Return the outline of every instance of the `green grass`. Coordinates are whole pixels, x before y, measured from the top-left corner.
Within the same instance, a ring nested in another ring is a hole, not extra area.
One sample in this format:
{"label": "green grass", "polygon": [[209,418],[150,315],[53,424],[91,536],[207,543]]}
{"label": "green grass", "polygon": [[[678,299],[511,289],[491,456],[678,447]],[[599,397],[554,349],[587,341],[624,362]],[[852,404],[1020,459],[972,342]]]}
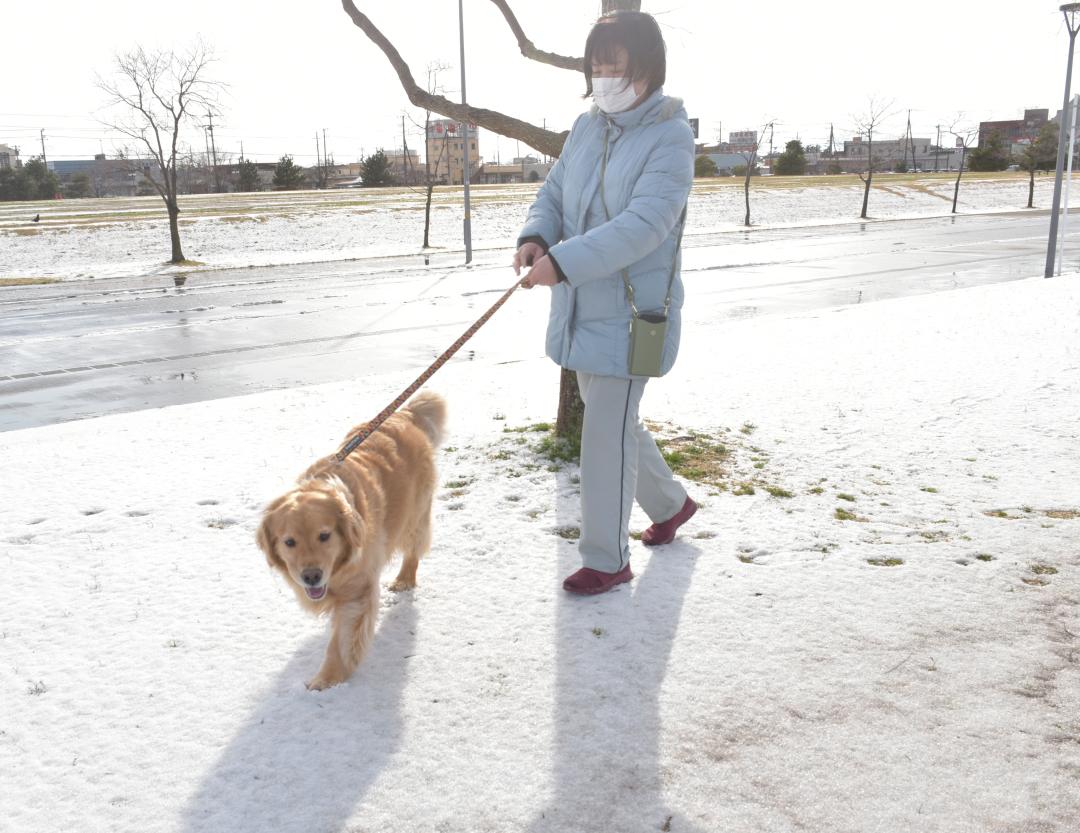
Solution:
{"label": "green grass", "polygon": [[778,498],[790,498],[795,497],[793,493],[780,487],[774,486],[766,486],[765,489],[771,496]]}
{"label": "green grass", "polygon": [[920,487],[921,491],[929,493],[938,493],[938,489],[934,487]]}
{"label": "green grass", "polygon": [[838,493],[837,496],[838,499],[850,502],[856,502],[856,497],[850,494],[844,493]]}
{"label": "green grass", "polygon": [[995,557],[989,554],[984,553],[980,553],[975,555],[975,559],[985,562],[989,562],[995,560]]}
{"label": "green grass", "polygon": [[835,518],[842,521],[858,521],[859,519],[855,513],[841,507],[836,507],[834,514]]}
{"label": "green grass", "polygon": [[904,564],[903,559],[897,558],[875,558],[867,559],[867,563],[873,566],[890,567],[900,566]]}
{"label": "green grass", "polygon": [[756,492],[753,484],[744,482],[738,484],[736,488],[731,492],[737,496],[747,496],[754,495]]}
{"label": "green grass", "polygon": [[1056,567],[1044,564],[1038,563],[1031,566],[1031,571],[1037,575],[1053,575],[1059,573]]}

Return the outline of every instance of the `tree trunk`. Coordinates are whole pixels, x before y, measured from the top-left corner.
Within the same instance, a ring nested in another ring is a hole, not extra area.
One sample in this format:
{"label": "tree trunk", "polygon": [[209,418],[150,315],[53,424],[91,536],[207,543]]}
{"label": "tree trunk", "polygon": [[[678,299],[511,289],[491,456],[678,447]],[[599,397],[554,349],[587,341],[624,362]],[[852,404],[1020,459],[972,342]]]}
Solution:
{"label": "tree trunk", "polygon": [[1033,208],[1033,199],[1035,183],[1035,173],[1034,166],[1030,172],[1029,187],[1029,197],[1027,207],[1029,208]]}
{"label": "tree trunk", "polygon": [[576,375],[574,371],[563,368],[560,375],[560,388],[559,403],[556,426],[556,435],[563,438],[575,437],[579,445],[584,412],[584,404],[580,396]]}
{"label": "tree trunk", "polygon": [[867,177],[864,181],[865,183],[864,194],[861,213],[860,215],[861,219],[868,219],[868,201],[872,179],[872,170],[868,170]]}
{"label": "tree trunk", "polygon": [[751,224],[750,193],[750,188],[753,163],[751,160],[747,167],[744,184],[745,200],[746,207],[744,225],[750,228]]}
{"label": "tree trunk", "polygon": [[966,145],[962,151],[961,160],[958,169],[958,174],[955,182],[954,191],[954,197],[952,207],[952,213],[957,214],[958,196],[962,174],[964,169],[964,165],[966,154]]}
{"label": "tree trunk", "polygon": [[182,251],[178,225],[178,219],[179,209],[175,199],[166,202],[169,221],[171,244],[171,263],[179,263],[186,260]]}
{"label": "tree trunk", "polygon": [[423,248],[426,249],[430,247],[429,241],[430,219],[430,214],[434,185],[429,181],[426,191],[425,218],[423,244]]}

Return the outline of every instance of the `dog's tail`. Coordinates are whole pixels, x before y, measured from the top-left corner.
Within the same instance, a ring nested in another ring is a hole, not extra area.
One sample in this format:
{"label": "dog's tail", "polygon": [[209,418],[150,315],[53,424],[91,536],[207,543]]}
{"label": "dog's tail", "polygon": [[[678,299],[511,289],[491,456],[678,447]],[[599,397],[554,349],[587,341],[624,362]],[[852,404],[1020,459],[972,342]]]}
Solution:
{"label": "dog's tail", "polygon": [[429,391],[422,391],[411,399],[402,410],[408,411],[414,424],[426,434],[434,447],[440,446],[445,437],[445,426],[447,414],[446,402],[440,395]]}

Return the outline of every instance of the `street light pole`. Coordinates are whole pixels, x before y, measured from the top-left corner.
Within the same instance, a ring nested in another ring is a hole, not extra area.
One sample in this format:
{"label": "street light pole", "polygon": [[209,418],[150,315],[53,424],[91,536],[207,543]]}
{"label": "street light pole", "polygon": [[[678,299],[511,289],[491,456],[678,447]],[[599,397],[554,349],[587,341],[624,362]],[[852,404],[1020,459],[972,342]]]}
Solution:
{"label": "street light pole", "polygon": [[1070,38],[1064,98],[1059,127],[1059,139],[1055,178],[1046,264],[1044,277],[1049,278],[1054,275],[1055,259],[1065,151],[1066,123],[1070,105],[1071,83],[1075,42],[1078,31],[1077,15],[1080,14],[1080,3],[1071,3],[1060,6],[1060,10],[1064,15]]}
{"label": "street light pole", "polygon": [[[463,177],[464,199],[464,234],[466,257],[466,265],[472,261],[470,201],[469,158],[469,123],[467,115],[462,128],[463,146]],[[463,0],[459,0],[460,65],[461,69],[461,99],[463,107],[467,104],[466,87],[465,52],[463,13]]]}

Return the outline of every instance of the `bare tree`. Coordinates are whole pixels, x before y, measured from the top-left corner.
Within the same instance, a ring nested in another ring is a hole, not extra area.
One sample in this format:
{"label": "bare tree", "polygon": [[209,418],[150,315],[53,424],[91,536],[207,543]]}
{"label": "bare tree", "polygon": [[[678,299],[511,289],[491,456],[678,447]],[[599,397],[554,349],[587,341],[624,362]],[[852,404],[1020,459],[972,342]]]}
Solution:
{"label": "bare tree", "polygon": [[978,139],[979,131],[978,126],[965,123],[962,112],[956,118],[947,131],[956,138],[958,144],[961,148],[961,155],[954,187],[954,195],[952,205],[952,213],[957,214],[958,198],[961,180],[965,167],[965,163],[968,150]]}
{"label": "bare tree", "polygon": [[744,186],[745,206],[745,212],[744,225],[750,228],[751,224],[750,191],[751,179],[757,165],[760,140],[764,135],[765,131],[774,129],[775,120],[764,123],[758,134],[758,137],[749,150],[740,154],[745,162]]}
{"label": "bare tree", "polygon": [[105,125],[133,139],[141,149],[148,151],[153,164],[138,170],[164,201],[168,215],[171,241],[171,262],[178,263],[184,260],[178,228],[177,166],[180,135],[187,123],[199,115],[214,109],[221,84],[206,77],[213,58],[212,51],[201,40],[182,53],[166,50],[148,52],[141,47],[116,56],[114,80],[97,79],[97,86],[110,97],[109,105],[121,105],[125,114]]}
{"label": "bare tree", "polygon": [[[422,88],[416,82],[408,65],[396,47],[351,0],[342,0],[343,9],[353,22],[383,53],[395,71],[404,91],[412,104],[429,112],[435,112],[449,118],[481,126],[497,134],[518,140],[548,156],[559,157],[569,131],[554,132],[496,111],[453,102],[443,96]],[[506,0],[491,0],[506,20],[524,57],[559,68],[577,72],[583,72],[582,58],[568,57],[538,49],[528,38]],[[556,430],[561,437],[579,436],[584,407],[578,394],[575,373],[564,369],[561,376],[559,409]],[[602,0],[601,14],[619,10],[640,11],[640,0]]]}
{"label": "bare tree", "polygon": [[867,139],[867,146],[868,160],[866,176],[859,172],[859,176],[865,186],[860,217],[865,220],[868,215],[868,202],[875,165],[873,153],[873,139],[875,131],[879,130],[882,123],[889,115],[888,111],[893,101],[881,102],[872,97],[869,101],[867,109],[862,115],[855,118],[856,130],[859,135],[865,135]]}

